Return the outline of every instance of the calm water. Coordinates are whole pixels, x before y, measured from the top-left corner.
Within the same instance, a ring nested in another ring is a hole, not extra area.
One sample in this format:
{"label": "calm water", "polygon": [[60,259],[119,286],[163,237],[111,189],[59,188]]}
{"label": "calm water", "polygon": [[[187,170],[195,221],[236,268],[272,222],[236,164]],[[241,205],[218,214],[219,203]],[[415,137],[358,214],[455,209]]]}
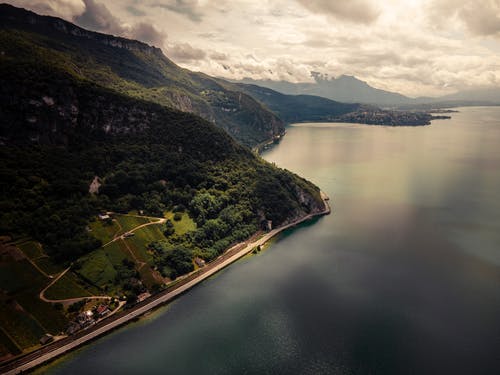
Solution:
{"label": "calm water", "polygon": [[331,196],[334,214],[288,232],[261,254],[238,262],[146,320],[124,328],[65,358],[49,369],[56,374],[133,374],[137,373],[182,374],[500,374],[500,108],[463,108],[448,121],[435,121],[430,127],[396,128],[340,124],[302,124],[290,127],[281,144],[265,154],[265,158],[312,180]]}

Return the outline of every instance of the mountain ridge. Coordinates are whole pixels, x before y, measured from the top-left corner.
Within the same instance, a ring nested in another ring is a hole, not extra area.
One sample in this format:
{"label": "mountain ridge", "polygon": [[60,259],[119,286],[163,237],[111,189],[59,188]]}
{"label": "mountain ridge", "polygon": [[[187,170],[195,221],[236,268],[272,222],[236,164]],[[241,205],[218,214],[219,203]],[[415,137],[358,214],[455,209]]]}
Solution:
{"label": "mountain ridge", "polygon": [[160,49],[141,42],[86,30],[67,21],[52,16],[40,16],[35,13],[6,4],[0,4],[0,28],[3,32],[2,52],[15,55],[24,49],[24,56],[31,59],[34,52],[39,59],[54,60],[74,75],[84,78],[124,94],[196,114],[224,129],[240,142],[251,147],[284,133],[284,125],[282,121],[249,96],[241,92],[229,90],[218,80],[202,73],[192,72],[178,66],[165,56]]}

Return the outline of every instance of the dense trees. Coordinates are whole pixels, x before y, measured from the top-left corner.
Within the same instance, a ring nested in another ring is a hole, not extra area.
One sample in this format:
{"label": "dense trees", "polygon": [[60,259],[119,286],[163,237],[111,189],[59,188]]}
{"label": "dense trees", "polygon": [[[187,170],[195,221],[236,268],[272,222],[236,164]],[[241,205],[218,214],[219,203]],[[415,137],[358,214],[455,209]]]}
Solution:
{"label": "dense trees", "polygon": [[[169,244],[178,246],[208,260],[213,259],[231,244],[247,237],[257,230],[262,219],[271,219],[275,226],[295,215],[319,208],[322,204],[316,187],[292,174],[268,164],[234,141],[223,131],[198,117],[120,95],[74,77],[63,69],[33,62],[18,63],[14,57],[2,56],[0,60],[0,111],[2,118],[0,125],[0,233],[29,235],[43,243],[48,253],[61,262],[69,262],[102,245],[87,232],[88,223],[98,212],[112,210],[119,212],[142,210],[148,215],[161,217],[166,209],[188,212],[198,226],[196,231],[179,237],[165,226]],[[163,261],[175,272],[188,270],[186,251],[180,250]],[[97,175],[101,183],[98,193],[89,194],[89,186]]]}

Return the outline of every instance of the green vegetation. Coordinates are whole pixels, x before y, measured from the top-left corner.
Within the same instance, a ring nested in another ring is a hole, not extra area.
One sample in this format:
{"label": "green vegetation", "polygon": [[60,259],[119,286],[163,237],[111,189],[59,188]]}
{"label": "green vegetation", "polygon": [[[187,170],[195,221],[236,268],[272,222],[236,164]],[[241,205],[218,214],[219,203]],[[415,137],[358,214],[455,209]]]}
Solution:
{"label": "green vegetation", "polygon": [[[178,213],[170,212],[165,212],[164,217],[168,220],[167,223],[170,222],[174,231],[178,235],[183,235],[189,232],[196,230],[196,223],[192,219],[187,213],[183,213],[177,212]],[[180,220],[174,220],[174,216],[177,214],[181,215],[180,216]]]}
{"label": "green vegetation", "polygon": [[125,233],[137,227],[138,226],[151,222],[151,220],[147,218],[135,216],[120,215],[116,215],[115,218],[120,224],[122,229],[119,234]]}
{"label": "green vegetation", "polygon": [[70,272],[67,272],[55,283],[49,288],[45,292],[45,297],[49,299],[55,300],[59,300],[72,298],[85,297],[91,296],[91,294],[85,289],[83,284],[80,280],[76,278],[74,274]]}
{"label": "green vegetation", "polygon": [[28,291],[19,294],[16,299],[23,308],[30,313],[45,330],[54,335],[59,333],[65,330],[68,321],[61,311],[56,309],[55,305],[44,302],[32,294],[32,291]]}
{"label": "green vegetation", "polygon": [[64,270],[64,267],[60,264],[56,264],[48,257],[43,257],[35,260],[34,263],[42,270],[48,275],[54,275],[54,276],[58,274]]}
{"label": "green vegetation", "polygon": [[18,261],[0,262],[0,289],[11,295],[15,295],[20,292],[35,287],[40,287],[46,285],[48,279],[44,276],[25,259]]}
{"label": "green vegetation", "polygon": [[119,225],[117,221],[113,220],[110,222],[98,220],[93,220],[89,225],[91,235],[102,242],[102,243],[106,243],[112,240],[121,230]]}
{"label": "green vegetation", "polygon": [[2,318],[2,329],[14,340],[17,345],[23,349],[29,348],[37,345],[40,339],[46,331],[43,328],[33,317],[23,311],[21,307],[14,301],[1,301],[0,308],[0,315]]}
{"label": "green vegetation", "polygon": [[45,255],[42,250],[40,244],[35,241],[28,241],[17,244],[17,247],[22,250],[25,255],[29,258],[33,260]]}
{"label": "green vegetation", "polygon": [[117,272],[112,263],[108,257],[106,252],[101,248],[78,260],[77,273],[90,283],[105,291],[111,287],[116,276],[117,276]]}
{"label": "green vegetation", "polygon": [[[51,280],[42,274],[26,259],[17,260],[4,254],[0,263],[0,352],[8,349],[10,353],[16,354],[20,350],[15,348],[26,349],[38,345],[39,338],[46,332],[57,334],[65,328],[67,320],[63,313],[54,308],[51,304],[43,302],[37,297],[39,293]],[[32,256],[36,256],[44,251],[35,242],[21,242],[24,251]]]}

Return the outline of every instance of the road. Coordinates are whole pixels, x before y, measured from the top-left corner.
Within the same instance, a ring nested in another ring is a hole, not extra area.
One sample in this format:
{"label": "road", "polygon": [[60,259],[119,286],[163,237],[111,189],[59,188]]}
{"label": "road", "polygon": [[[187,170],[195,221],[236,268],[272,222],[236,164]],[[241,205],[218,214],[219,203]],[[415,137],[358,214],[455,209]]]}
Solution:
{"label": "road", "polygon": [[85,331],[81,331],[75,335],[59,341],[55,342],[6,365],[0,369],[1,374],[17,374],[37,366],[98,337],[124,324],[133,320],[154,308],[171,301],[197,284],[203,281],[252,251],[258,246],[262,245],[281,232],[317,216],[325,215],[330,213],[330,209],[327,196],[322,192],[322,198],[325,204],[325,211],[307,215],[287,225],[272,230],[257,240],[247,243],[240,249],[241,244],[235,245],[220,257],[182,280],[175,285],[135,306],[134,308],[104,320]]}

